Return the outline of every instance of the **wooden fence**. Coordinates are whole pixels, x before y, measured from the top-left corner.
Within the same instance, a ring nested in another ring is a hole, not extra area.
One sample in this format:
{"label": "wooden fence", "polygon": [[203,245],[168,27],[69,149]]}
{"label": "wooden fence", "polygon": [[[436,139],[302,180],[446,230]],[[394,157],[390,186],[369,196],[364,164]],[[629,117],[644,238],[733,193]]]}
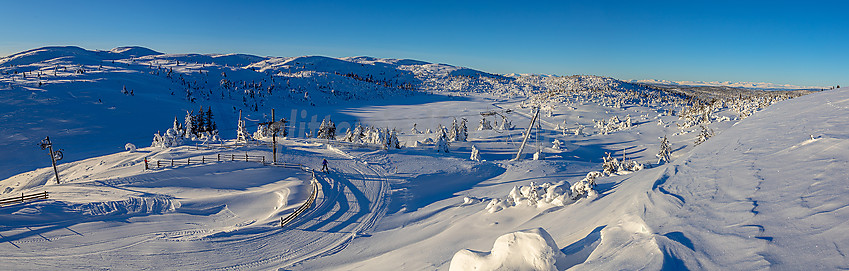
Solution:
{"label": "wooden fence", "polygon": [[22,193],[20,197],[17,197],[5,199],[0,200],[0,206],[7,204],[20,203],[30,200],[43,199],[47,199],[48,197],[48,192],[44,191],[46,192],[37,193],[28,195],[26,195]]}
{"label": "wooden fence", "polygon": [[182,166],[196,164],[203,164],[211,162],[232,161],[258,162],[261,163],[266,164],[266,160],[265,156],[253,156],[246,153],[244,155],[238,154],[220,154],[220,153],[215,156],[209,156],[191,157],[179,159],[151,160],[145,159],[145,169],[148,169],[166,167]]}
{"label": "wooden fence", "polygon": [[311,207],[311,206],[315,201],[317,197],[317,192],[319,189],[319,184],[316,177],[314,170],[313,172],[313,178],[311,182],[313,190],[307,201],[296,210],[285,218],[281,217],[280,227],[283,227],[292,221],[298,216],[304,212]]}

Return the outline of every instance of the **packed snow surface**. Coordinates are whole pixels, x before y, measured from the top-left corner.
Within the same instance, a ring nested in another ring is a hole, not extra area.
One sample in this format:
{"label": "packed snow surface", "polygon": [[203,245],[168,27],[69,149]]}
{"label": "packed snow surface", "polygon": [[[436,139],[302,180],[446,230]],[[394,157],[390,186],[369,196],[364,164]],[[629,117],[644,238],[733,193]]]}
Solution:
{"label": "packed snow surface", "polygon": [[[143,269],[418,270],[479,269],[578,270],[700,269],[720,270],[799,269],[829,270],[849,268],[849,208],[849,172],[849,91],[838,89],[814,93],[700,90],[683,93],[598,76],[496,75],[466,68],[420,61],[363,57],[265,57],[237,54],[163,54],[142,47],[122,47],[102,52],[73,47],[44,47],[0,59],[0,201],[47,191],[48,199],[0,205],[0,269]],[[182,138],[170,146],[150,147],[155,135],[168,134],[173,122],[201,108],[212,111],[221,137]],[[277,137],[277,165],[272,164],[272,138],[257,131],[260,123],[271,121],[271,109],[276,109],[275,120],[287,118],[288,137]],[[57,184],[48,154],[36,144],[46,136],[65,154],[56,167],[61,181]],[[312,205],[286,225],[279,223],[315,196]],[[235,141],[240,121],[244,135],[258,135],[259,140]],[[668,161],[657,161],[662,140],[668,145]],[[336,139],[326,133],[324,119],[335,121]],[[315,171],[326,158],[330,171]],[[538,123],[530,124],[539,109]],[[525,139],[524,153],[516,154]]]}

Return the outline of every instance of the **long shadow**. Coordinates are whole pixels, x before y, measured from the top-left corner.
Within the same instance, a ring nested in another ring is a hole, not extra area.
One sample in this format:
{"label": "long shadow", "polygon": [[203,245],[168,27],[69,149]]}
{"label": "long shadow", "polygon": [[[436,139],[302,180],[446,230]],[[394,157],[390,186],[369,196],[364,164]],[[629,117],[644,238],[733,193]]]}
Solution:
{"label": "long shadow", "polygon": [[322,227],[339,218],[345,214],[350,208],[344,193],[345,187],[343,187],[341,183],[337,182],[333,182],[332,184],[326,185],[322,184],[322,191],[325,196],[330,195],[334,195],[334,203],[325,205],[328,212],[334,206],[339,205],[340,208],[328,217],[309,227],[303,230],[310,231],[316,231]]}
{"label": "long shadow", "polygon": [[[362,191],[361,191],[352,183],[347,178],[343,178],[337,174],[333,173],[341,183],[347,187],[351,192],[357,200],[359,210],[345,221],[328,230],[332,232],[337,232],[346,226],[354,223],[362,217],[366,215],[370,210],[369,206],[371,202],[365,195]],[[365,181],[369,177],[363,175]]]}

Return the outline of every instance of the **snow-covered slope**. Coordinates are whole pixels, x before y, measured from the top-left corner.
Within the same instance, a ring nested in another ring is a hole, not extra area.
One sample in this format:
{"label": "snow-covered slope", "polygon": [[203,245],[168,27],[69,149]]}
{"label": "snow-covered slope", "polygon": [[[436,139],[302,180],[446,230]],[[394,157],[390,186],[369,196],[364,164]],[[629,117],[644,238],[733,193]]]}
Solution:
{"label": "snow-covered slope", "polygon": [[[743,95],[672,91],[600,76],[495,75],[465,68],[419,61],[360,57],[265,57],[246,55],[161,54],[141,47],[124,47],[106,51],[90,51],[75,47],[46,47],[0,58],[0,200],[46,190],[51,199],[0,207],[0,269],[96,268],[348,270],[448,270],[455,255],[466,255],[456,266],[597,270],[618,269],[837,269],[845,267],[846,221],[843,181],[847,180],[846,128],[849,93],[841,89],[796,98],[808,92],[747,92]],[[211,108],[225,144],[194,148],[203,141],[186,141],[190,146],[146,148],[157,131],[163,132],[188,111]],[[271,160],[270,140],[248,146],[234,144],[237,117],[241,111],[249,133],[269,117],[271,109],[289,121],[289,139],[279,139],[278,160],[307,166],[290,168],[237,160],[249,153]],[[346,130],[358,125],[393,130],[403,148],[384,150],[375,144],[341,142]],[[319,168],[323,159],[329,160],[330,173],[316,175],[315,204],[283,228],[278,222],[306,201],[313,190],[309,168]],[[49,156],[35,144],[47,135],[66,155],[57,167],[63,183],[55,184]],[[435,151],[442,127],[456,134],[451,123],[466,123],[468,140],[449,140],[448,153]],[[322,119],[329,116],[336,123],[337,140],[302,138],[306,134],[314,135]],[[539,122],[529,135],[522,161],[513,161],[537,107]],[[668,138],[672,162],[656,165],[660,141]],[[144,169],[145,159],[169,165],[159,169]],[[611,168],[607,154],[630,161]],[[135,152],[122,151],[127,141],[141,147]],[[57,251],[51,258],[36,253],[49,249]],[[711,130],[717,134],[702,142],[703,132]],[[193,165],[179,166],[190,158]]]}

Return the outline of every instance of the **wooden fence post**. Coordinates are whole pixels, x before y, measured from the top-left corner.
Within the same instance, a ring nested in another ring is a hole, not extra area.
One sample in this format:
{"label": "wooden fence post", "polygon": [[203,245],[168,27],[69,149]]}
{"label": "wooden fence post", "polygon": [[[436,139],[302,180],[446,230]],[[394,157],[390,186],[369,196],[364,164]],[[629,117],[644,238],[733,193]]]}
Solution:
{"label": "wooden fence post", "polygon": [[202,156],[202,164],[205,163],[205,156]]}
{"label": "wooden fence post", "polygon": [[171,161],[171,165],[173,168],[174,164],[174,160],[172,157]]}
{"label": "wooden fence post", "polygon": [[190,158],[191,157],[187,158],[187,165],[190,165]]}
{"label": "wooden fence post", "polygon": [[248,162],[248,154],[246,151],[245,156],[245,161]]}
{"label": "wooden fence post", "polygon": [[221,160],[221,156],[219,152],[217,155],[217,161],[220,162]]}

